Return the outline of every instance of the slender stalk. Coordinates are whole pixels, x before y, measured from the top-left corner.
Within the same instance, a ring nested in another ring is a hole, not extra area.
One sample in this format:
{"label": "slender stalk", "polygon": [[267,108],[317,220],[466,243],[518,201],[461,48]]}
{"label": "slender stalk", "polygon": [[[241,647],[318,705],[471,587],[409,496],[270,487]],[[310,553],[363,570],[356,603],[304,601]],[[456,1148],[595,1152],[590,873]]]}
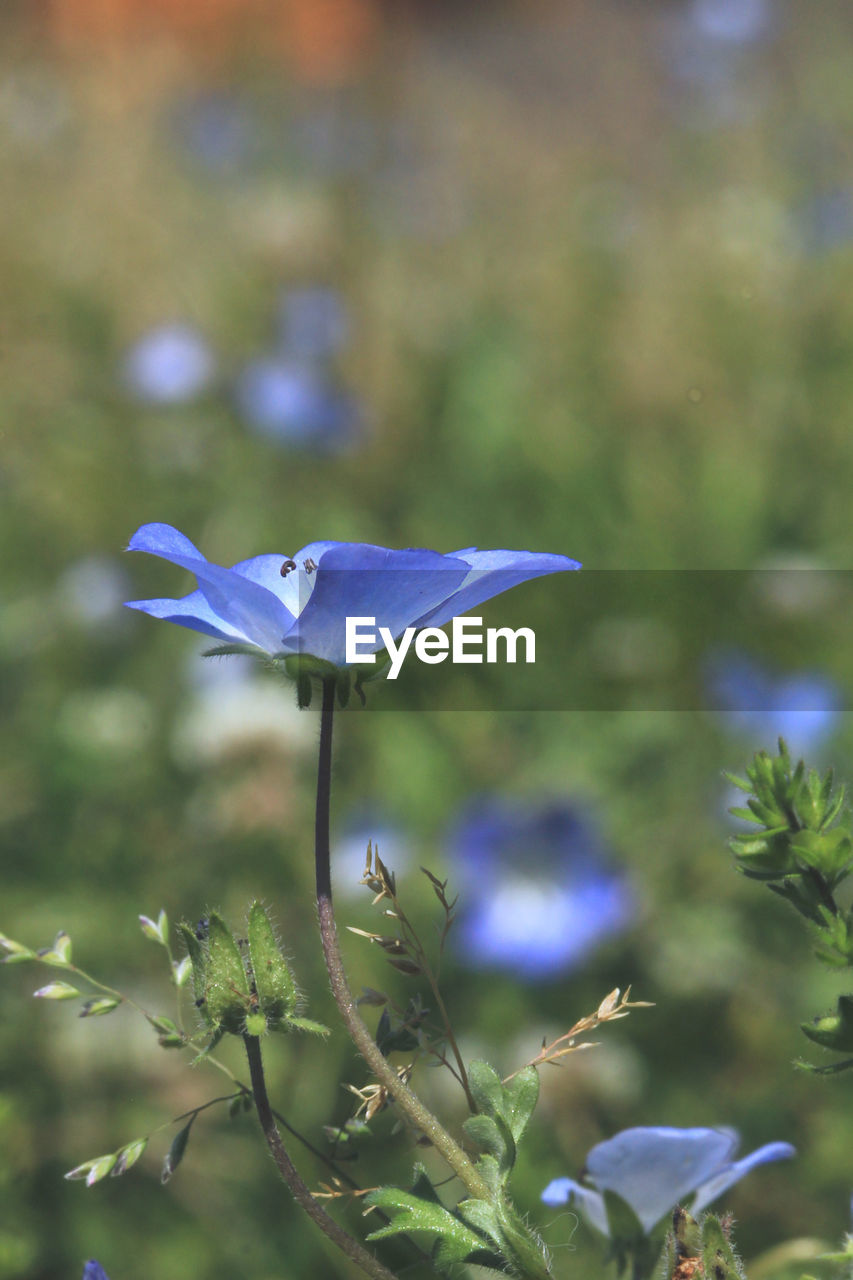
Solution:
{"label": "slender stalk", "polygon": [[289,1157],[276,1124],[267,1093],[259,1040],[256,1036],[243,1035],[257,1114],[266,1141],[278,1169],[298,1204],[344,1254],[374,1280],[399,1280],[396,1276],[333,1219],[311,1194]]}
{"label": "slender stalk", "polygon": [[330,865],[329,825],[331,777],[332,733],[335,693],[335,679],[324,679],[323,685],[315,831],[315,859],[318,915],[324,956],[334,998],[352,1040],[374,1074],[412,1124],[429,1139],[461,1180],[472,1197],[490,1202],[494,1195],[463,1150],[411,1090],[402,1082],[379,1049],[359,1013],[348,983],[342,959],[333,910]]}

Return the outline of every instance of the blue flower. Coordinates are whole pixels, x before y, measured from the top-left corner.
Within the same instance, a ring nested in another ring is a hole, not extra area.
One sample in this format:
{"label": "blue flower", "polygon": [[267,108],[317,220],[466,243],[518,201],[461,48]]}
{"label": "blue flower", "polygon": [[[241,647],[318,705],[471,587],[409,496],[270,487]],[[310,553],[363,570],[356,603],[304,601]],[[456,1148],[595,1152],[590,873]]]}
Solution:
{"label": "blue flower", "polygon": [[553,1180],[541,1195],[547,1205],[576,1204],[592,1226],[605,1235],[610,1234],[603,1191],[613,1191],[634,1211],[646,1235],[678,1204],[692,1196],[691,1212],[697,1213],[719,1197],[756,1166],[795,1155],[795,1148],[787,1142],[774,1142],[761,1147],[738,1161],[732,1160],[740,1138],[731,1129],[640,1127],[628,1129],[595,1146],[589,1153],[583,1175],[591,1185],[584,1185],[566,1177]]}
{"label": "blue flower", "polygon": [[330,385],[326,378],[313,369],[277,358],[264,358],[252,362],[244,369],[237,382],[236,395],[238,411],[247,424],[260,435],[280,443],[327,452],[340,450],[360,434],[362,417],[357,404],[352,397]]}
{"label": "blue flower", "polygon": [[[181,599],[153,599],[128,602],[128,606],[259,654],[280,657],[303,653],[338,667],[346,665],[346,617],[369,617],[396,639],[408,628],[437,627],[508,589],[537,576],[580,568],[578,562],[560,555],[519,551],[469,549],[447,555],[423,549],[393,550],[362,543],[314,542],[288,558],[280,554],[261,555],[226,568],[211,564],[183,534],[167,524],[144,524],[131,538],[128,549],[148,552],[192,571],[200,588]],[[378,638],[373,650],[379,651],[384,643]]]}
{"label": "blue flower", "polygon": [[713,655],[705,666],[711,707],[722,712],[731,729],[766,746],[782,735],[793,754],[807,756],[818,750],[833,733],[839,721],[842,707],[840,693],[833,681],[817,672],[803,672],[786,676],[775,677],[753,659],[736,651],[729,651]]}
{"label": "blue flower", "polygon": [[702,35],[721,43],[739,45],[752,43],[760,39],[771,25],[772,15],[770,0],[691,0],[688,9],[689,20]]}
{"label": "blue flower", "polygon": [[101,1266],[96,1260],[92,1259],[85,1263],[83,1273],[82,1280],[110,1280]]}
{"label": "blue flower", "polygon": [[286,292],[281,301],[278,321],[282,351],[292,358],[310,360],[324,360],[339,351],[347,339],[349,327],[348,317],[342,300],[336,292],[328,288],[315,286]]}
{"label": "blue flower", "polygon": [[205,339],[190,325],[174,323],[157,327],[141,338],[130,350],[125,358],[124,373],[125,380],[132,393],[142,400],[161,405],[184,403],[192,399],[207,387],[213,376],[215,367],[213,355]]}
{"label": "blue flower", "polygon": [[481,966],[506,968],[518,976],[534,979],[558,974],[572,968],[599,942],[625,927],[632,915],[632,895],[626,879],[608,864],[602,842],[592,823],[566,802],[551,802],[532,809],[513,807],[500,800],[489,799],[470,808],[457,823],[450,842],[454,865],[461,879],[463,908],[456,930],[456,945],[468,962]]}

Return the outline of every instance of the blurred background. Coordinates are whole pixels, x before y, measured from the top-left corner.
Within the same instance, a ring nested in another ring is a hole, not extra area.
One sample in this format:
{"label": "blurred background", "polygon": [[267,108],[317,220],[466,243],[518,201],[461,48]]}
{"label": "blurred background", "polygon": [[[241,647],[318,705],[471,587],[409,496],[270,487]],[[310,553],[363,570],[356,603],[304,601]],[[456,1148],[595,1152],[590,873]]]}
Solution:
{"label": "blurred background", "polygon": [[[277,920],[315,1017],[337,1027],[313,929],[311,842],[316,716],[239,659],[202,662],[198,638],[122,609],[122,600],[187,592],[188,574],[121,550],[141,522],[172,522],[218,564],[330,538],[397,546],[529,548],[571,554],[591,569],[797,569],[765,580],[753,644],[703,653],[708,578],[678,608],[717,712],[513,712],[359,713],[339,716],[333,811],[339,922],[374,927],[369,892],[357,887],[369,837],[398,874],[404,900],[429,939],[441,917],[418,865],[448,878],[461,899],[441,967],[462,1050],[510,1072],[619,986],[656,1005],[601,1031],[601,1046],[543,1074],[543,1101],[515,1181],[517,1202],[544,1226],[560,1276],[600,1274],[600,1251],[585,1227],[537,1202],[551,1177],[578,1173],[589,1146],[629,1124],[736,1125],[747,1149],[776,1138],[795,1142],[798,1160],[758,1171],[728,1195],[747,1260],[792,1236],[836,1241],[849,1226],[853,1139],[850,1082],[797,1075],[791,1060],[811,1053],[796,1024],[830,1007],[844,980],[818,971],[793,912],[732,870],[723,777],[782,733],[815,764],[853,770],[853,729],[844,714],[853,668],[836,570],[849,568],[853,377],[853,17],[847,5],[760,0],[545,0],[392,4],[360,0],[8,0],[0,15],[0,526],[5,550],[0,575],[2,930],[37,947],[68,929],[79,964],[159,1012],[173,1013],[163,952],[140,932],[137,913],[194,921],[216,906],[239,928],[249,899],[262,896]],[[20,964],[0,973],[0,1279],[71,1280],[96,1255],[113,1280],[255,1280],[355,1274],[292,1209],[253,1127],[214,1108],[199,1118],[184,1163],[164,1190],[158,1176],[171,1131],[160,1132],[132,1173],[89,1189],[61,1174],[223,1091],[217,1072],[159,1048],[151,1028],[127,1009],[81,1022],[76,1007],[29,998],[54,973]],[[364,1083],[363,1068],[337,1029],[328,1044],[281,1039],[267,1049],[272,1097],[316,1145],[354,1109],[340,1082]],[[602,574],[597,623],[572,661],[596,681],[669,677],[684,660],[678,632],[626,605],[619,574]],[[364,1186],[406,1176],[421,1151],[382,1114],[349,1169]],[[403,1005],[418,988],[359,937],[345,937],[353,985],[385,989]],[[414,1082],[455,1123],[464,1103],[448,1073],[420,1064]],[[514,593],[546,613],[556,579]],[[309,1155],[299,1156],[312,1186],[329,1176]],[[727,574],[718,574],[714,607],[728,610]],[[236,1042],[219,1055],[244,1075]]]}

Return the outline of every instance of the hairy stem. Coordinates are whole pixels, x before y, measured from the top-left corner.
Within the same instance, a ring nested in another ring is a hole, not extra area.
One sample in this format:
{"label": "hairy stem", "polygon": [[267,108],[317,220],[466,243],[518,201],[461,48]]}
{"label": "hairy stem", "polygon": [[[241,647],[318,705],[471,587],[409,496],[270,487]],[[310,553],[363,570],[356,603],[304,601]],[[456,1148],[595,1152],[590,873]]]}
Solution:
{"label": "hairy stem", "polygon": [[396,1276],[354,1238],[335,1222],[313,1196],[291,1161],[276,1124],[267,1093],[259,1038],[245,1034],[244,1039],[258,1119],[269,1149],[281,1175],[297,1202],[320,1228],[338,1247],[344,1254],[374,1280],[399,1280]]}
{"label": "hairy stem", "polygon": [[492,1201],[492,1192],[463,1150],[417,1097],[399,1078],[378,1047],[360,1015],[350,989],[343,964],[333,911],[330,866],[329,824],[331,777],[332,732],[335,692],[334,679],[324,679],[323,686],[315,832],[315,859],[318,915],[325,961],[334,998],[352,1040],[374,1074],[409,1120],[438,1150],[474,1198]]}

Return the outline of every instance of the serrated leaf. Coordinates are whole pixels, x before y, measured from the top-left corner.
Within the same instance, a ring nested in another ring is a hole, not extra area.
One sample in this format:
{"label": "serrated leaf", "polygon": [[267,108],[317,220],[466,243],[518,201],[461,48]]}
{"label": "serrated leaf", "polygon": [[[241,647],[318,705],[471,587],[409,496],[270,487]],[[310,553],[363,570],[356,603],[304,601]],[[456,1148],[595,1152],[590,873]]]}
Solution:
{"label": "serrated leaf", "polygon": [[125,1173],[137,1162],[144,1152],[148,1144],[149,1139],[145,1137],[124,1145],[116,1154],[116,1163],[109,1176],[116,1177],[121,1176]]}
{"label": "serrated leaf", "polygon": [[458,1204],[456,1211],[463,1219],[469,1225],[486,1237],[500,1250],[502,1239],[495,1207],[487,1202],[479,1199],[466,1199]]}
{"label": "serrated leaf", "polygon": [[55,1000],[65,1000],[79,997],[81,993],[74,987],[69,984],[59,981],[49,984],[37,990],[33,993],[36,998]]}
{"label": "serrated leaf", "polygon": [[449,1211],[439,1204],[421,1199],[413,1194],[394,1187],[384,1187],[371,1192],[365,1197],[366,1203],[383,1209],[391,1221],[366,1237],[373,1241],[404,1233],[428,1232],[438,1237],[436,1256],[444,1266],[463,1261],[471,1254],[483,1250],[484,1240]]}
{"label": "serrated leaf", "polygon": [[82,1018],[101,1016],[111,1013],[115,1009],[123,1002],[120,999],[111,997],[96,997],[85,1001],[80,1011],[78,1016]]}

